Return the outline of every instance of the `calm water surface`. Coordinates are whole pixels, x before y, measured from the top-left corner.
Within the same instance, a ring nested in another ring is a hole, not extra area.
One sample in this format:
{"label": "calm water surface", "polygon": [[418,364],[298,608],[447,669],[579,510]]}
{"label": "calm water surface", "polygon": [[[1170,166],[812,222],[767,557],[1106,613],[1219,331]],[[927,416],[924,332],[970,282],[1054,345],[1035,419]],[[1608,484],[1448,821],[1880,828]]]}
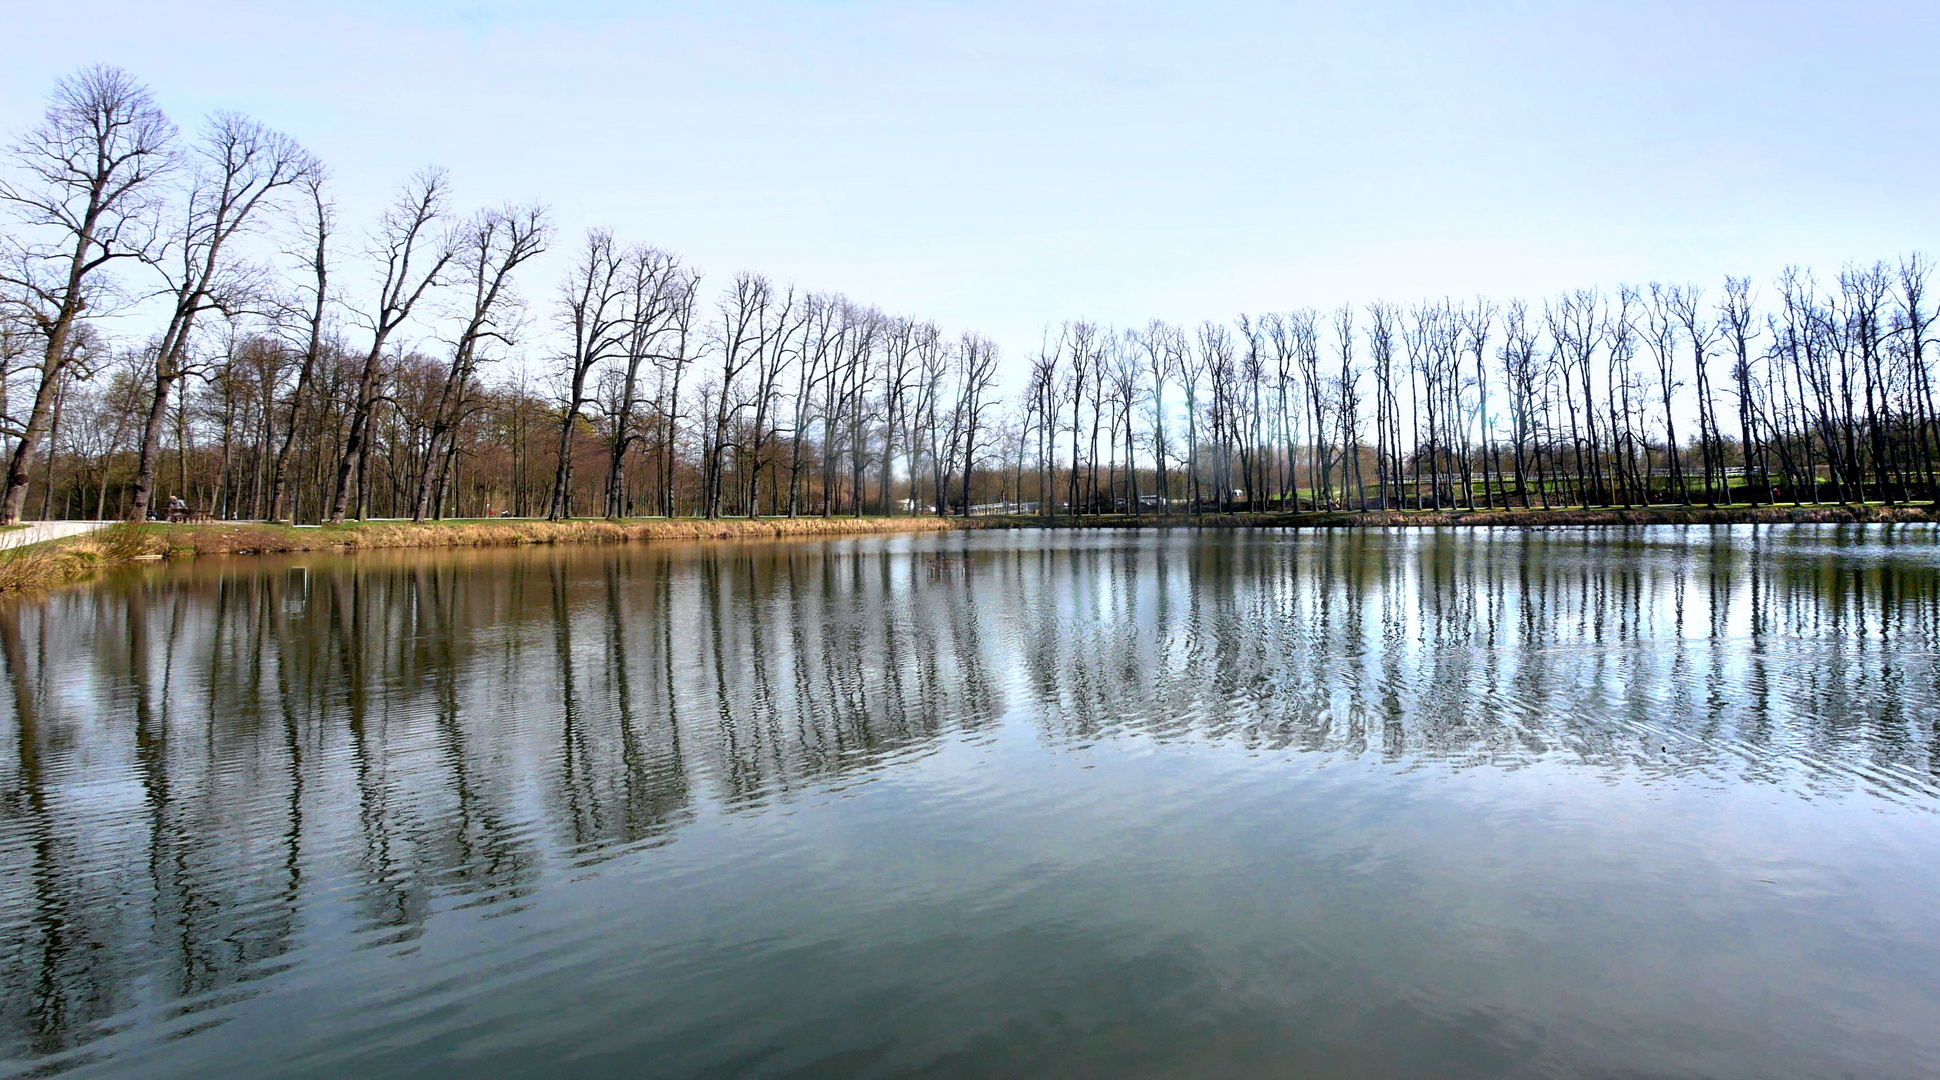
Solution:
{"label": "calm water surface", "polygon": [[1940,532],[1923,526],[1564,531],[998,533],[806,543],[551,549],[207,561],[135,572],[0,612],[9,686],[0,726],[0,1072],[100,1077],[1357,1076],[1915,1077],[1940,1075]]}

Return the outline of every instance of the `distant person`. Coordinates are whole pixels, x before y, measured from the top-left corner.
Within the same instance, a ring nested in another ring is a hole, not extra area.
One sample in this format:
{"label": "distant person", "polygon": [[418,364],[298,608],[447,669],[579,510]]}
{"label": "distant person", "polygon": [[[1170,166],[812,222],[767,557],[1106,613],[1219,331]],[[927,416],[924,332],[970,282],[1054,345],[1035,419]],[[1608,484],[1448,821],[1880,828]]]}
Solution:
{"label": "distant person", "polygon": [[172,522],[180,522],[186,520],[188,508],[187,504],[180,496],[170,495],[167,505],[168,515],[168,520]]}

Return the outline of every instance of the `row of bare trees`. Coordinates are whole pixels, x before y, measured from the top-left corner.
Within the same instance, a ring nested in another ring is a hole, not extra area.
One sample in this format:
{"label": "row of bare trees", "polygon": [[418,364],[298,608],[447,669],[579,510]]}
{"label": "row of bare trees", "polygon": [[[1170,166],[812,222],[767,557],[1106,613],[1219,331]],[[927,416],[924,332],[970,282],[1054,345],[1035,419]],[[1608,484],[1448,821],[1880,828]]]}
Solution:
{"label": "row of bare trees", "polygon": [[1729,277],[1714,295],[1696,286],[1662,284],[1567,292],[1541,303],[1476,301],[1295,310],[1185,328],[1159,323],[1117,332],[1084,322],[1067,323],[1038,351],[1017,414],[1016,487],[1046,514],[1166,510],[1461,509],[1932,499],[1940,450],[1940,412],[1935,409],[1929,261],[1914,254],[1896,262],[1849,267],[1827,283],[1796,267],[1778,276],[1763,307],[1750,279]]}
{"label": "row of bare trees", "polygon": [[593,229],[582,241],[551,305],[529,305],[519,286],[523,270],[556,241],[544,207],[513,204],[463,215],[452,209],[446,175],[431,169],[410,178],[361,244],[346,252],[323,166],[291,139],[237,114],[217,114],[186,140],[135,79],[101,66],[60,82],[43,122],[14,144],[0,199],[11,207],[0,277],[0,408],[9,469],[0,522],[31,515],[152,517],[160,493],[217,516],[313,521],[454,514],[825,514],[944,508],[969,502],[976,462],[989,450],[997,351],[974,334],[948,339],[934,324],[889,316],[839,296],[804,293],[743,273],[712,298],[677,256]]}
{"label": "row of bare trees", "polygon": [[218,113],[185,138],[126,72],[94,67],[58,84],[44,120],[12,145],[0,199],[12,210],[0,245],[0,446],[8,463],[0,516],[149,517],[163,497],[218,516],[311,522],[371,517],[945,513],[985,506],[1060,514],[1196,510],[1422,509],[1933,498],[1940,430],[1933,393],[1930,267],[1922,257],[1848,268],[1828,281],[1791,268],[1767,286],[1729,277],[1717,291],[1672,284],[1571,291],[1539,302],[1449,301],[1291,310],[1185,327],[1158,322],[1129,330],[1071,321],[1045,337],[1008,408],[999,401],[1000,354],[989,340],[745,273],[712,287],[676,255],[592,229],[577,244],[551,301],[528,302],[521,281],[557,238],[543,206],[513,204],[461,214],[438,170],[412,176],[378,220],[346,244],[324,168],[294,141],[238,114]]}

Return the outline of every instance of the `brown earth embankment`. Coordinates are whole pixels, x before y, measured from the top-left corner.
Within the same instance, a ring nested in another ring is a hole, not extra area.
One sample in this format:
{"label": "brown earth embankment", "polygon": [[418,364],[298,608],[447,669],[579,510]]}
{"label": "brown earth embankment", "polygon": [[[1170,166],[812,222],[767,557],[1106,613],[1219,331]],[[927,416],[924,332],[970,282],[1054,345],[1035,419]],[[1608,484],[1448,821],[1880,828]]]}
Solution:
{"label": "brown earth embankment", "polygon": [[282,553],[311,551],[755,539],[802,539],[941,531],[960,527],[960,521],[926,517],[892,518],[837,518],[576,520],[572,521],[505,520],[347,523],[341,526],[301,527],[259,523],[218,523],[119,525],[78,537],[0,551],[0,593],[46,589],[74,581],[104,567],[146,559],[208,555]]}

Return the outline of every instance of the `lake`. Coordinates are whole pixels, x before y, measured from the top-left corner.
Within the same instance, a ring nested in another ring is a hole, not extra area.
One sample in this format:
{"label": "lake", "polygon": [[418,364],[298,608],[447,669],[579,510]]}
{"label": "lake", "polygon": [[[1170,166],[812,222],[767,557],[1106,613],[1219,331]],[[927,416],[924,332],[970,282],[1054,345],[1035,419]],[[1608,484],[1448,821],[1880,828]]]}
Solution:
{"label": "lake", "polygon": [[0,607],[0,644],[10,676],[0,749],[0,1073],[89,1077],[1550,1077],[1921,1077],[1940,1073],[1940,529],[1901,525],[1517,530],[997,531],[830,541],[392,552],[205,560],[121,571],[85,587]]}

